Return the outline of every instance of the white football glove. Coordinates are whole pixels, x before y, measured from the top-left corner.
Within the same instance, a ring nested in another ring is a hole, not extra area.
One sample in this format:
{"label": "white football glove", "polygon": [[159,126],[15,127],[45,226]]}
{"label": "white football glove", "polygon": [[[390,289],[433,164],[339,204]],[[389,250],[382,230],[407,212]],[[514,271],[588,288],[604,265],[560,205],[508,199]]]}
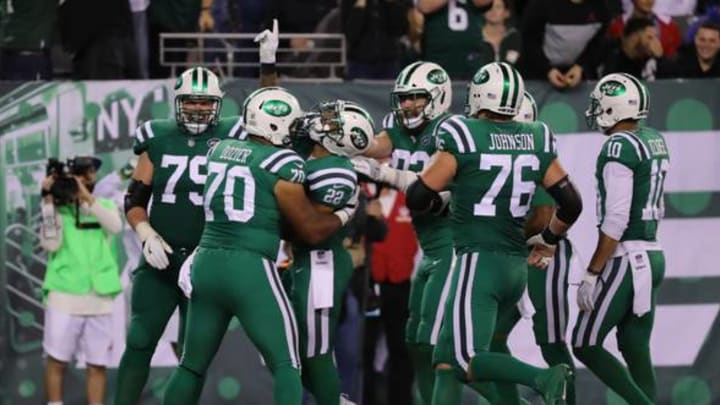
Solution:
{"label": "white football glove", "polygon": [[135,230],[141,240],[143,247],[143,254],[146,260],[151,266],[162,270],[168,267],[169,261],[167,253],[173,253],[172,249],[164,240],[150,225],[147,221],[138,223],[135,227]]}
{"label": "white football glove", "polygon": [[594,310],[594,293],[599,279],[602,284],[602,279],[597,275],[587,270],[577,292],[577,304],[581,311],[585,311],[589,312]]}
{"label": "white football glove", "polygon": [[179,271],[178,285],[183,292],[186,297],[190,299],[192,291],[191,274],[191,267],[195,256],[197,252],[197,247],[186,259],[183,263]]}
{"label": "white football glove", "polygon": [[265,64],[272,64],[276,63],[276,54],[279,42],[278,25],[277,19],[273,19],[273,27],[272,31],[267,29],[258,34],[254,39],[254,42],[259,43],[259,47],[260,63]]}
{"label": "white football glove", "polygon": [[383,178],[382,168],[383,166],[381,163],[374,159],[361,156],[356,156],[350,159],[355,171],[361,176],[365,177],[373,181],[378,182],[383,182],[387,181]]}
{"label": "white football glove", "polygon": [[547,267],[554,256],[556,248],[556,245],[548,244],[542,236],[541,232],[530,237],[526,242],[527,246],[532,246],[532,250],[528,257],[528,262],[529,264],[543,269]]}
{"label": "white football glove", "polygon": [[348,201],[344,207],[335,211],[334,214],[340,219],[342,226],[346,225],[349,220],[353,217],[358,206],[360,187],[356,185],[355,191],[352,197]]}

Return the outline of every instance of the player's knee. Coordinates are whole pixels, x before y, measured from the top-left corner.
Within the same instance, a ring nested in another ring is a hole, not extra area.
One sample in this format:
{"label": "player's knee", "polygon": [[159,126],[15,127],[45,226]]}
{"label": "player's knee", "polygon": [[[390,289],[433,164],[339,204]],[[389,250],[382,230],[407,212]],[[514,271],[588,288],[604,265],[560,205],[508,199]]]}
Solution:
{"label": "player's knee", "polygon": [[126,340],[126,345],[128,349],[132,349],[138,351],[147,351],[154,352],[158,339],[154,339],[144,325],[138,322],[132,322],[129,328]]}

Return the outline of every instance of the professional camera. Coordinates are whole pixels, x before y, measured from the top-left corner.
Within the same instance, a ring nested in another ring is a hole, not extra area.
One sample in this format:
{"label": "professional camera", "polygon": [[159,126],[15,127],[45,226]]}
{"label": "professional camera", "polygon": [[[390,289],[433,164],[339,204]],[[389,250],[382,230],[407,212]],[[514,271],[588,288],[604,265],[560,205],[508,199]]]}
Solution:
{"label": "professional camera", "polygon": [[53,196],[54,204],[58,206],[64,205],[74,202],[78,191],[78,187],[76,181],[73,177],[67,165],[55,158],[50,158],[47,163],[46,172],[46,176],[53,176],[54,180],[49,192]]}
{"label": "professional camera", "polygon": [[64,163],[57,159],[53,158],[49,158],[46,168],[46,175],[55,177],[49,193],[53,196],[54,204],[58,206],[69,204],[75,201],[78,190],[77,182],[74,177],[86,174],[90,168],[98,169],[101,164],[101,160],[97,158],[89,156],[77,156],[79,157],[70,158]]}

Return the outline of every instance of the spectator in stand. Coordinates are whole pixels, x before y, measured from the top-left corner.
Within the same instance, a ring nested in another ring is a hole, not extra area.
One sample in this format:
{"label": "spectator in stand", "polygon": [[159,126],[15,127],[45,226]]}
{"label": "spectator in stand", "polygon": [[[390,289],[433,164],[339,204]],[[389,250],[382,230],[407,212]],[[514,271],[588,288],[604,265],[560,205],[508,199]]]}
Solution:
{"label": "spectator in stand", "polygon": [[20,0],[22,1],[3,2],[2,19],[0,23],[0,80],[49,80],[52,76],[52,65],[50,55],[50,49],[53,44],[53,37],[56,27],[58,0]]}
{"label": "spectator in stand", "polygon": [[150,4],[150,0],[129,0],[132,17],[135,44],[137,56],[138,70],[139,78],[144,79],[149,78],[149,65],[148,28],[147,15],[146,11]]}
{"label": "spectator in stand", "polygon": [[[415,257],[418,251],[418,242],[411,220],[410,212],[405,205],[405,195],[395,189],[383,188],[378,199],[387,224],[387,233],[383,242],[374,243],[372,247],[371,268],[372,280],[379,285],[380,322],[372,322],[368,318],[365,334],[365,358],[364,363],[365,371],[363,403],[368,405],[377,403],[396,404],[412,404],[413,367],[405,342],[405,326],[409,315],[408,308],[410,289],[410,279],[416,264]],[[386,339],[388,355],[387,362],[387,401],[375,397],[375,376],[373,362],[375,355],[375,346],[380,330],[384,331]]]}
{"label": "spectator in stand", "polygon": [[401,49],[400,38],[408,32],[408,21],[407,14],[412,4],[406,0],[341,0],[342,25],[347,41],[348,65],[348,78],[385,79],[394,79],[399,71]]}
{"label": "spectator in stand", "polygon": [[[267,16],[269,19],[274,18],[278,19],[283,32],[294,33],[311,33],[315,32],[317,26],[325,16],[338,6],[338,0],[316,0],[312,1],[300,0],[269,0],[267,7]],[[289,42],[289,46],[293,49],[299,51],[314,48],[315,44],[311,39],[299,37],[294,37]],[[278,54],[278,58],[284,59],[282,54]],[[283,45],[281,40],[281,48],[287,47],[287,45]]]}
{"label": "spectator in stand", "polygon": [[[212,0],[152,0],[148,9],[148,31],[150,62],[150,78],[168,78],[171,74],[170,67],[160,66],[160,33],[187,33],[212,31],[214,27],[214,20],[211,13]],[[170,52],[165,55],[165,60],[171,62],[185,62],[187,58],[187,52],[182,51]],[[182,48],[189,48],[195,45],[191,42],[176,39],[166,41],[164,46]]]}
{"label": "spectator in stand", "polygon": [[492,6],[492,0],[416,0],[416,7],[425,17],[423,41],[423,59],[441,65],[454,80],[471,78],[482,65],[482,61],[492,58],[481,53],[488,50],[483,45],[482,30],[484,18],[483,14]]}
{"label": "spectator in stand", "polygon": [[660,64],[664,69],[667,64],[663,56],[663,50],[652,20],[645,18],[632,18],[626,23],[619,46],[609,53],[604,69],[603,74],[618,72],[628,73],[647,81],[655,80]]}
{"label": "spectator in stand", "polygon": [[652,10],[656,0],[632,0],[633,6],[631,10],[616,18],[612,21],[608,30],[608,35],[611,40],[618,40],[623,34],[624,26],[630,18],[644,18],[649,19],[653,22],[663,49],[663,55],[668,58],[672,58],[676,56],[679,47],[682,41],[680,31],[677,25],[669,16],[657,14]]}
{"label": "spectator in stand", "polygon": [[[696,0],[655,0],[654,5],[652,8],[655,13],[672,17],[684,17],[693,15],[698,1]],[[623,0],[620,2],[622,5],[622,9],[626,11],[631,11],[633,7],[633,0]],[[616,2],[619,0],[611,0]]]}
{"label": "spectator in stand", "polygon": [[695,34],[701,24],[707,21],[711,21],[720,24],[720,4],[720,0],[712,0],[714,1],[701,8],[699,3],[698,6],[697,18],[687,29],[685,34],[684,43],[687,45],[694,44]]}
{"label": "spectator in stand", "polygon": [[60,29],[64,48],[72,53],[73,69],[72,78],[76,80],[106,80],[135,79],[140,77],[138,61],[133,32],[133,21],[128,0],[64,0],[60,7]]}
{"label": "spectator in stand", "polygon": [[705,21],[696,31],[694,41],[694,46],[685,47],[678,58],[674,62],[667,72],[663,72],[663,77],[702,78],[715,78],[720,77],[720,61],[717,54],[720,50],[720,25],[711,21]]}
{"label": "spectator in stand", "polygon": [[422,42],[424,27],[424,15],[414,7],[411,7],[407,12],[408,30],[405,36],[401,37],[402,51],[400,59],[400,66],[406,66],[413,62],[421,59],[422,55]]}
{"label": "spectator in stand", "polygon": [[484,15],[485,19],[485,23],[482,28],[483,41],[481,45],[487,49],[480,54],[484,56],[491,56],[493,57],[481,62],[481,65],[493,62],[506,62],[512,65],[516,64],[520,56],[521,49],[521,33],[508,23],[512,13],[512,0],[494,0],[492,7]]}
{"label": "spectator in stand", "polygon": [[605,30],[609,17],[605,1],[595,0],[531,0],[526,7],[521,25],[523,48],[521,71],[527,79],[547,80],[555,89],[572,88],[578,85],[582,79],[593,79],[597,77],[597,70],[603,58],[605,45]]}

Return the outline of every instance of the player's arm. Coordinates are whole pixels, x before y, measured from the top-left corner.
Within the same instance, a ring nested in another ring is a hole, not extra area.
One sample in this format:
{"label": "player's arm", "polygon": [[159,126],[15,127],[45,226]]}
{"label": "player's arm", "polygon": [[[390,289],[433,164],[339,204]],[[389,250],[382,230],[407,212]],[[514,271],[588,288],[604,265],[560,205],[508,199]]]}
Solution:
{"label": "player's arm", "polygon": [[443,7],[447,5],[448,0],[416,0],[416,8],[423,14],[427,15],[435,12],[439,10]]}
{"label": "player's arm", "polygon": [[555,210],[554,205],[543,205],[534,207],[533,208],[525,223],[525,235],[526,239],[541,232],[550,222]]}
{"label": "player's arm", "polygon": [[292,227],[295,235],[304,242],[315,245],[322,242],[338,230],[353,216],[342,210],[335,212],[322,212],[314,207],[306,195],[303,184],[280,179],[276,183],[274,191],[281,214]]}
{"label": "player's arm", "polygon": [[124,200],[124,208],[126,217],[129,224],[134,228],[140,223],[148,221],[147,206],[152,194],[152,180],[154,167],[147,152],[143,152],[140,156],[136,167],[131,178]]}
{"label": "player's arm", "polygon": [[277,19],[273,19],[273,25],[272,30],[265,30],[256,36],[254,41],[259,44],[259,53],[261,66],[260,71],[260,87],[270,87],[279,85],[279,81],[276,69],[276,54],[279,42],[278,22]]}
{"label": "player's arm", "polygon": [[555,236],[555,242],[559,236],[565,234],[570,227],[577,219],[582,211],[582,199],[575,185],[570,181],[567,173],[557,159],[553,159],[548,168],[543,179],[543,186],[558,205],[548,225],[547,229]]}
{"label": "player's arm", "polygon": [[457,169],[457,161],[454,155],[445,151],[438,151],[433,155],[429,164],[416,181],[409,186],[406,193],[406,205],[411,211],[421,214],[440,211],[447,203],[448,196],[443,197],[441,194],[447,187],[455,176]]}
{"label": "player's arm", "polygon": [[140,156],[138,163],[133,173],[125,198],[125,208],[126,218],[137,234],[143,245],[143,254],[147,262],[152,266],[159,269],[164,269],[170,264],[166,253],[173,253],[172,249],[154,229],[150,224],[147,212],[147,206],[152,194],[152,180],[154,167],[146,150]]}
{"label": "player's arm", "polygon": [[606,190],[604,205],[604,216],[599,228],[599,237],[597,245],[587,271],[597,274],[601,273],[606,263],[614,252],[628,225],[633,194],[634,175],[631,169],[619,162],[610,161],[603,167],[603,178]]}
{"label": "player's arm", "polygon": [[383,130],[372,139],[371,144],[369,148],[364,154],[364,156],[377,159],[382,159],[392,156],[393,146],[392,140],[385,130]]}

